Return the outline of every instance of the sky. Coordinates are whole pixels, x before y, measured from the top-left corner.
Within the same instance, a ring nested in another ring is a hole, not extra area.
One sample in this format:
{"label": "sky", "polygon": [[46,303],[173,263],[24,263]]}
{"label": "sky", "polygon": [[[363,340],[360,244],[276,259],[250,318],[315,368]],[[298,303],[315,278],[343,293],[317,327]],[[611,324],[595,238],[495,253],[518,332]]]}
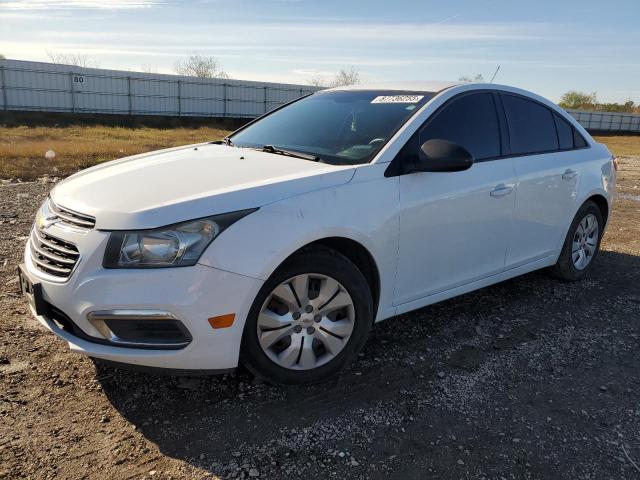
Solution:
{"label": "sky", "polygon": [[311,77],[331,77],[338,69],[356,68],[365,82],[408,80],[457,80],[461,77],[482,74],[487,81],[500,66],[495,82],[525,88],[557,101],[568,89],[597,93],[599,101],[640,101],[640,0],[475,0],[367,0],[49,0],[0,0],[0,54],[13,59],[47,61],[47,51],[84,54],[102,68],[174,73],[175,63],[194,53],[216,57],[231,78],[305,84]]}

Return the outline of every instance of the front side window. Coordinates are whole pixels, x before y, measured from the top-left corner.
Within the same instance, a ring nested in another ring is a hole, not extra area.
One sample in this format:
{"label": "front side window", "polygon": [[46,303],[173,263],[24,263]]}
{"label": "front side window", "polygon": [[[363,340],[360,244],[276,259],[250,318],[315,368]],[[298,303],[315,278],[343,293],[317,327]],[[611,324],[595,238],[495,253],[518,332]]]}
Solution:
{"label": "front side window", "polygon": [[501,94],[509,129],[511,154],[529,154],[546,152],[558,150],[559,146],[554,119],[551,110],[540,104],[522,97],[508,94]]}
{"label": "front side window", "polygon": [[489,93],[475,93],[461,96],[448,104],[429,121],[420,133],[420,146],[430,139],[440,139],[454,142],[468,150],[473,156],[476,161],[501,156],[499,126],[493,95]]}
{"label": "front side window", "polygon": [[337,165],[346,164],[360,164],[369,162],[398,129],[428,101],[434,96],[433,92],[412,92],[372,90],[360,91],[331,91],[319,92],[289,105],[266,116],[229,137],[235,146],[261,149],[268,145],[278,148],[312,155],[324,162]]}

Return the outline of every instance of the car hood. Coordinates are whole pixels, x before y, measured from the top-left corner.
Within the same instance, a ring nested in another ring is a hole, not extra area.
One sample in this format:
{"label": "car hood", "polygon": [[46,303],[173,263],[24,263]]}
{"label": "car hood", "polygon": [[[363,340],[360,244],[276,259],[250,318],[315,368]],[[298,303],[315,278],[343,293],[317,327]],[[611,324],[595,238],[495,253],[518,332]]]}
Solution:
{"label": "car hood", "polygon": [[257,207],[289,197],[315,190],[333,187],[346,183],[353,177],[354,166],[336,166],[248,149],[212,144],[199,144],[170,149],[129,157],[99,165],[80,172],[59,183],[50,194],[54,202],[64,207],[96,218],[96,228],[108,230],[152,228],[216,214]]}

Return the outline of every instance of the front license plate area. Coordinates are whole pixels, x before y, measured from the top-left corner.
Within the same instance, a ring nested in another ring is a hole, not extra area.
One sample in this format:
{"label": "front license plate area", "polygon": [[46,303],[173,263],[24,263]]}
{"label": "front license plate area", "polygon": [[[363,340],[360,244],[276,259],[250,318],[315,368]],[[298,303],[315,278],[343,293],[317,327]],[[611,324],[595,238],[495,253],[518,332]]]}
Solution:
{"label": "front license plate area", "polygon": [[32,282],[26,273],[23,265],[18,265],[18,275],[21,294],[29,303],[33,308],[37,316],[38,315],[43,315],[46,309],[43,297],[41,284]]}

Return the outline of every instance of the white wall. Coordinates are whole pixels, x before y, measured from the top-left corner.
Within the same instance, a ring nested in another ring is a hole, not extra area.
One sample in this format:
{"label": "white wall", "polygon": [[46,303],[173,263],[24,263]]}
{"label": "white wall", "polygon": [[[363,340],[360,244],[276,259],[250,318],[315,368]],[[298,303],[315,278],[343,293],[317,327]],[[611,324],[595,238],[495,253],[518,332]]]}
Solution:
{"label": "white wall", "polygon": [[[139,115],[204,116],[223,118],[254,118],[282,104],[318,90],[311,86],[224,79],[204,79],[193,77],[77,67],[47,63],[15,60],[0,60],[0,110],[18,110]],[[586,129],[617,132],[640,132],[640,115],[617,113],[568,110]]]}
{"label": "white wall", "polygon": [[311,86],[224,79],[206,79],[193,77],[100,69],[15,60],[0,60],[0,110],[19,110],[143,115],[196,116],[249,118],[258,116],[282,104],[318,90]]}
{"label": "white wall", "polygon": [[617,132],[633,132],[640,133],[640,115],[634,114],[614,112],[588,111],[572,110],[567,110],[585,129],[590,130]]}

